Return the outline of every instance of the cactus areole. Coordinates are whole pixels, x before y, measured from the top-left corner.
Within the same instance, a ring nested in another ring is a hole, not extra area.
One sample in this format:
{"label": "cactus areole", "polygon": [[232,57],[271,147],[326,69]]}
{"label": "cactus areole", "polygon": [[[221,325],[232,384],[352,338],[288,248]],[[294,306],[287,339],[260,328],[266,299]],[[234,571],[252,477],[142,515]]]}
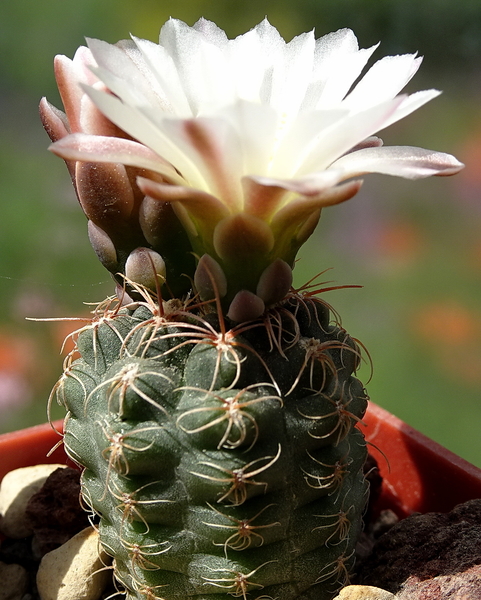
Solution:
{"label": "cactus areole", "polygon": [[67,411],[64,440],[67,453],[83,467],[82,492],[85,503],[98,520],[102,546],[113,558],[115,581],[129,600],[317,599],[328,600],[348,581],[368,491],[363,471],[367,448],[357,425],[366,410],[367,394],[355,375],[361,352],[312,285],[293,289],[292,270],[298,249],[314,231],[322,208],[352,198],[361,186],[359,176],[369,171],[412,178],[455,174],[463,165],[450,155],[411,147],[384,147],[374,133],[411,113],[438,94],[434,89],[404,96],[399,93],[421,64],[417,55],[386,56],[361,75],[376,46],[361,50],[352,31],[344,29],[317,39],[312,31],[285,42],[267,20],[232,41],[212,22],[201,19],[192,27],[172,18],[162,28],[158,44],[133,37],[113,45],[92,39],[70,59],[57,55],[54,67],[65,113],[42,100],[41,115],[55,153],[65,159],[88,222],[88,235],[97,256],[117,281],[117,295],[98,305],[89,324],[76,333],[76,346],[53,393]]}

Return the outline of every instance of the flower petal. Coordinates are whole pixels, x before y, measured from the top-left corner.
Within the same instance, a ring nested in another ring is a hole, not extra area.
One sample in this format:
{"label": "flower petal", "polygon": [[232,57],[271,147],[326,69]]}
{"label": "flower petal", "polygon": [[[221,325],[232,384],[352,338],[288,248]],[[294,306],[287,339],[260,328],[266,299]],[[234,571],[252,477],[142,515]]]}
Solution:
{"label": "flower petal", "polygon": [[[225,55],[216,43],[212,43],[212,36],[204,35],[202,31],[190,27],[181,21],[171,18],[162,28],[159,39],[160,43],[166,50],[171,57],[179,74],[193,117],[207,111],[214,106],[224,105],[233,101],[235,97],[230,75],[229,65]],[[217,43],[219,38],[215,38]]]}
{"label": "flower petal", "polygon": [[[97,39],[88,38],[87,40],[90,50],[99,66],[91,68],[95,74],[108,88],[112,92],[124,101],[136,105],[150,104],[157,105],[161,111],[168,108],[163,92],[147,65],[143,61],[140,51],[136,49],[136,61],[133,60],[132,51],[126,52],[126,45],[112,45]],[[135,46],[133,42],[129,43]]]}
{"label": "flower petal", "polygon": [[70,126],[65,114],[47,101],[45,97],[42,98],[39,106],[39,110],[42,123],[52,141],[54,142],[70,134]]}
{"label": "flower petal", "polygon": [[142,56],[143,60],[158,84],[165,102],[163,109],[166,113],[181,117],[191,117],[192,113],[179,74],[171,57],[163,47],[143,39],[132,37]]}
{"label": "flower petal", "polygon": [[173,184],[185,184],[184,180],[180,177],[174,168],[146,146],[126,139],[76,133],[65,137],[50,146],[50,150],[66,160],[111,163],[117,163],[149,170],[160,174]]}
{"label": "flower petal", "polygon": [[391,56],[385,57],[377,61],[362,78],[352,91],[348,95],[342,104],[349,107],[353,110],[359,111],[371,106],[374,98],[379,103],[394,97],[401,91],[417,71],[423,59],[413,54],[405,54],[407,55]]}
{"label": "flower petal", "polygon": [[[110,120],[131,136],[161,156],[167,161],[174,165],[184,178],[194,187],[207,188],[205,181],[198,168],[189,157],[182,152],[175,140],[166,136],[161,127],[163,115],[158,115],[154,108],[147,107],[140,109],[124,104],[114,96],[92,88],[86,88],[86,91],[95,103]],[[159,122],[159,126],[157,126],[156,118]]]}
{"label": "flower petal", "polygon": [[191,155],[206,181],[209,189],[227,206],[234,210],[242,210],[242,193],[239,175],[242,171],[242,163],[238,139],[233,129],[226,120],[218,119],[197,118],[180,120],[169,119],[163,122],[164,130],[169,137],[176,139],[179,146],[186,155]]}
{"label": "flower petal", "polygon": [[319,195],[311,197],[299,197],[290,202],[281,210],[276,214],[272,222],[272,226],[274,233],[280,234],[284,230],[292,229],[292,223],[299,223],[304,221],[310,214],[318,209],[339,204],[353,197],[359,190],[362,184],[362,180],[354,180],[329,189]]}
{"label": "flower petal", "polygon": [[349,29],[343,29],[326,35],[317,40],[315,54],[315,66],[311,85],[306,95],[306,99],[303,108],[307,109],[311,108],[316,109],[332,108],[340,103],[361,73],[367,62],[379,45],[379,43],[367,49],[359,49],[357,40],[353,32]]}
{"label": "flower petal", "polygon": [[359,143],[384,127],[386,123],[404,100],[404,96],[400,96],[371,107],[359,113],[352,113],[334,123],[320,132],[315,141],[300,159],[304,161],[297,166],[299,175],[321,171],[325,169],[337,159]]}
{"label": "flower petal", "polygon": [[71,132],[81,131],[80,115],[81,111],[79,108],[84,93],[80,85],[82,83],[90,85],[94,85],[97,79],[89,69],[96,65],[95,61],[90,51],[84,47],[80,47],[76,52],[73,60],[68,59],[65,55],[57,55],[54,60],[54,64],[55,76],[64,107],[70,126]]}
{"label": "flower petal", "polygon": [[404,98],[403,100],[389,118],[387,118],[382,127],[383,129],[404,118],[431,100],[440,95],[440,91],[433,89],[431,90],[427,90],[414,93]]}
{"label": "flower petal", "polygon": [[318,173],[312,173],[301,178],[289,179],[285,179],[256,176],[251,176],[245,180],[251,180],[259,185],[263,185],[269,187],[279,188],[302,195],[306,197],[316,197],[328,189],[335,185],[341,180],[342,172],[334,169],[322,171]]}
{"label": "flower petal", "polygon": [[[200,223],[205,224],[205,228],[213,230],[218,222],[229,214],[224,205],[215,197],[205,192],[188,187],[159,183],[143,177],[137,177],[137,183],[142,192],[146,195],[163,202],[172,202],[175,210],[177,204],[182,204],[187,211],[190,219],[194,219]],[[186,224],[184,219],[185,215],[178,215],[180,220],[184,222],[189,233],[195,237],[198,233],[198,229],[194,226],[190,224]]]}
{"label": "flower petal", "polygon": [[368,148],[347,154],[335,162],[331,168],[337,172],[340,170],[344,171],[343,179],[357,176],[367,173],[380,173],[414,179],[437,175],[453,175],[465,167],[454,156],[447,154],[415,147],[393,146],[389,147]]}

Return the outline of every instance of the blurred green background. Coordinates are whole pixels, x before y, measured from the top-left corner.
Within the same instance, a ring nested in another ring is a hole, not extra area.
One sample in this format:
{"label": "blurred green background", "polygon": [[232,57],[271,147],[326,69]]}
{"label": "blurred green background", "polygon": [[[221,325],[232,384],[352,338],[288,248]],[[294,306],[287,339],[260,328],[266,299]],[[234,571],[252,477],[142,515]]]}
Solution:
{"label": "blurred green background", "polygon": [[[331,281],[338,285],[362,284],[364,288],[329,292],[325,297],[343,316],[343,325],[369,349],[375,370],[368,388],[373,400],[463,457],[481,466],[481,129],[481,3],[477,0],[314,0],[196,0],[16,0],[0,7],[0,295],[2,306],[0,325],[0,432],[45,421],[47,397],[60,372],[62,359],[59,350],[63,337],[74,327],[72,321],[37,322],[24,319],[87,315],[85,303],[100,300],[112,290],[109,278],[98,263],[87,241],[85,220],[78,206],[63,162],[47,152],[48,140],[38,120],[37,107],[41,95],[60,107],[52,67],[54,54],[72,55],[87,35],[114,42],[130,34],[155,40],[162,23],[172,15],[192,24],[201,16],[214,20],[232,37],[248,30],[266,15],[286,39],[315,27],[317,36],[342,27],[353,27],[363,48],[382,40],[376,56],[419,51],[426,59],[408,90],[441,88],[445,94],[382,134],[386,143],[417,145],[453,153],[468,166],[455,178],[411,182],[388,177],[368,176],[360,194],[345,205],[325,210],[318,231],[302,251],[295,273],[298,286],[322,270],[320,281]],[[364,367],[360,378],[369,378],[369,367]],[[61,417],[57,406],[52,415]]]}

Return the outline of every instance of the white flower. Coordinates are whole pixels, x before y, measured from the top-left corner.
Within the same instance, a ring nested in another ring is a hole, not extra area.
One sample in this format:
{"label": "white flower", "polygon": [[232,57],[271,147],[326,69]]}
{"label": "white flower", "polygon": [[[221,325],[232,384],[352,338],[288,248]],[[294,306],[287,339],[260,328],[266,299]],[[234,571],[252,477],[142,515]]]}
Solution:
{"label": "white flower", "polygon": [[[357,192],[362,182],[355,177],[371,172],[414,178],[454,174],[464,166],[451,155],[412,147],[385,147],[373,134],[403,118],[439,94],[435,89],[402,96],[400,92],[418,69],[422,59],[414,55],[389,56],[378,61],[360,77],[376,47],[360,50],[354,33],[346,28],[316,40],[313,32],[305,33],[286,43],[266,19],[249,32],[230,41],[214,23],[201,19],[192,27],[172,18],[161,29],[159,44],[136,38],[113,45],[97,40],[89,40],[91,70],[99,81],[82,84],[83,90],[110,121],[128,135],[121,138],[75,131],[52,145],[52,150],[69,161],[110,162],[145,169],[147,175],[136,180],[143,193],[160,201],[171,202],[190,237],[193,249],[200,256],[207,254],[221,265],[228,281],[238,280],[228,294],[231,298],[242,288],[255,292],[262,272],[280,258],[292,267],[296,252],[316,226],[321,208],[347,200]],[[246,259],[253,274],[245,276]]]}

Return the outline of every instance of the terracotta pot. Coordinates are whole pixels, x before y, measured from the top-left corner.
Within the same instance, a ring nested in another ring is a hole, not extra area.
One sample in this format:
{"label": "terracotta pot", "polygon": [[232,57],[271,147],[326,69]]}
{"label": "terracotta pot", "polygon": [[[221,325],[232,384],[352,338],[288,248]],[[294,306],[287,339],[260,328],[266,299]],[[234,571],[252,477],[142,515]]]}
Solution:
{"label": "terracotta pot", "polygon": [[[383,481],[382,491],[376,507],[377,511],[390,507],[401,518],[414,512],[449,511],[457,504],[476,498],[481,498],[481,470],[431,440],[372,402],[364,419],[365,425],[359,425],[371,446],[370,451],[378,461]],[[40,463],[69,463],[61,444],[48,456],[49,451],[61,440],[58,432],[62,427],[62,421],[54,423],[56,431],[48,424],[37,426],[11,433],[0,435],[0,480],[9,470]]]}

